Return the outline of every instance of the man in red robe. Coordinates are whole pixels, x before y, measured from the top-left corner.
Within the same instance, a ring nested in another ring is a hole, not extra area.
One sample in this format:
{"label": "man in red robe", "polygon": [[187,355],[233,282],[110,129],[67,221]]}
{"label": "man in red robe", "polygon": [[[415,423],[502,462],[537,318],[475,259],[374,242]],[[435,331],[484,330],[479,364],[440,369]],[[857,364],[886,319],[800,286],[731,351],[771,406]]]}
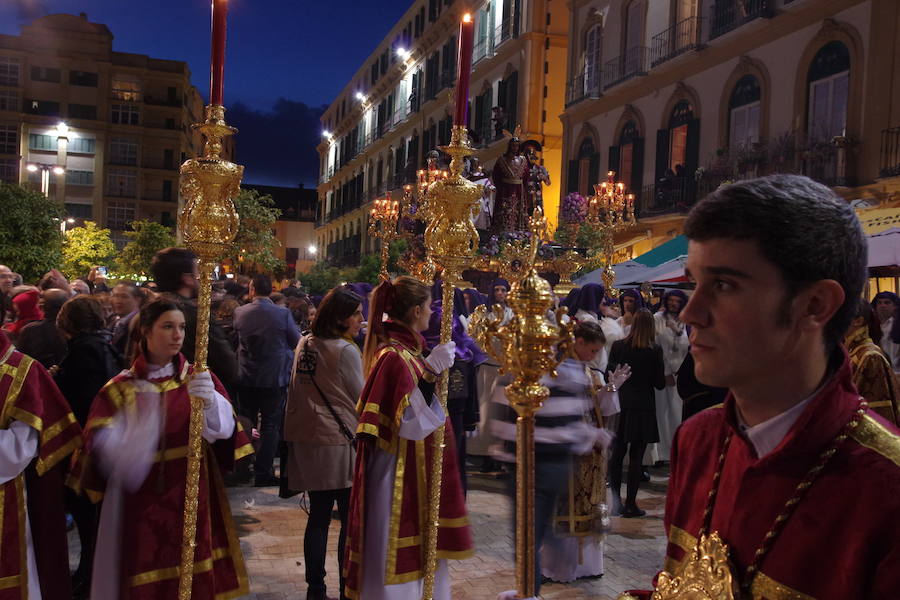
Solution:
{"label": "man in red robe", "polygon": [[[900,594],[900,442],[897,430],[867,406],[852,383],[849,360],[840,342],[854,314],[866,277],[866,241],[852,208],[829,189],[802,176],[778,175],[738,183],[715,191],[693,209],[684,226],[690,244],[686,272],[697,287],[680,317],[689,326],[696,376],[704,384],[731,389],[723,406],[701,412],[684,423],[675,436],[665,518],[668,541],[665,569],[672,575],[687,576],[689,562],[701,535],[717,533],[727,546],[732,575],[743,597],[768,600],[801,599],[895,598]],[[669,577],[660,575],[657,582],[664,587]]]}
{"label": "man in red robe", "polygon": [[81,430],[68,404],[42,365],[14,349],[5,333],[0,332],[0,456],[0,583],[0,600],[11,600],[71,598],[63,487],[69,455],[81,444]]}

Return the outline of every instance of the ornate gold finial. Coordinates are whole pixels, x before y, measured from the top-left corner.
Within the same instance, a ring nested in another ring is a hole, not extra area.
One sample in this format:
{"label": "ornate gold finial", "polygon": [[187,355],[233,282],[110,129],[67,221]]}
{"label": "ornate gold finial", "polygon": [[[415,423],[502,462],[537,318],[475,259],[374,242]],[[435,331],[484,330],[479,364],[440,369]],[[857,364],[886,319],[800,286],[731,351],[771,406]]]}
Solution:
{"label": "ornate gold finial", "polygon": [[474,311],[468,330],[478,344],[500,364],[501,372],[513,375],[513,381],[505,388],[510,404],[518,412],[516,454],[517,466],[516,580],[519,597],[526,598],[534,596],[535,573],[534,568],[535,551],[534,524],[534,418],[550,391],[540,382],[545,374],[556,376],[555,369],[567,354],[573,339],[574,322],[563,323],[567,310],[564,306],[556,311],[554,323],[548,317],[553,304],[553,294],[548,282],[538,275],[535,267],[542,230],[547,226],[540,209],[536,209],[530,222],[532,234],[526,274],[521,281],[513,281],[508,299],[514,315],[508,322],[503,324],[503,309],[497,305],[491,314],[482,306]]}
{"label": "ornate gold finial", "polygon": [[728,558],[728,547],[715,532],[710,535],[702,535],[697,545],[689,555],[688,560],[677,575],[665,571],[660,574],[657,581],[657,588],[652,596],[652,600],[733,600],[740,597],[740,593],[733,578],[731,565]]}
{"label": "ornate gold finial", "polygon": [[523,131],[521,125],[517,124],[514,131],[511,133],[505,129],[502,130],[502,133],[506,138],[511,139],[521,140],[522,135]]}

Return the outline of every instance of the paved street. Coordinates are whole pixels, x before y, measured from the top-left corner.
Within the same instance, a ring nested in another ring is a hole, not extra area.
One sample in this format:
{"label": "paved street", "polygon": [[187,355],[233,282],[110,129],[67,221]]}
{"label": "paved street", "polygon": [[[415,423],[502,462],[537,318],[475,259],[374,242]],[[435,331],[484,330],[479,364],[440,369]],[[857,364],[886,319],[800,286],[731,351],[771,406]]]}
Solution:
{"label": "paved street", "polygon": [[[303,575],[303,534],[307,516],[298,506],[297,499],[280,500],[275,488],[230,488],[229,494],[250,576],[252,600],[296,600],[305,598],[306,586]],[[639,497],[639,503],[649,514],[640,519],[613,518],[613,531],[607,538],[605,556],[605,574],[602,578],[579,581],[570,585],[548,584],[541,590],[546,599],[614,599],[618,593],[626,589],[646,586],[662,561],[665,545],[662,522],[664,504],[665,478],[654,475],[653,481]],[[476,556],[464,561],[451,561],[454,599],[494,599],[498,592],[514,588],[513,556],[509,500],[499,491],[502,486],[496,481],[478,475],[472,476],[468,504],[477,550]],[[336,551],[338,523],[333,521],[329,544],[328,579],[329,592],[335,595],[338,589]]]}

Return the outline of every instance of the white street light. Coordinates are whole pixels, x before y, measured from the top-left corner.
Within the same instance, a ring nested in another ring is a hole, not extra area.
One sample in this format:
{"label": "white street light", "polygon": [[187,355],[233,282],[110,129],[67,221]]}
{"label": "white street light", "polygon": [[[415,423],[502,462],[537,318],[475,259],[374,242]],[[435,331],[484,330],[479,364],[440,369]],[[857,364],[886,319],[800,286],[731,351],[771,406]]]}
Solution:
{"label": "white street light", "polygon": [[308,248],[308,252],[313,255],[316,254],[317,251],[317,247],[314,245],[310,245]]}
{"label": "white street light", "polygon": [[61,166],[57,166],[52,169],[53,173],[57,175],[61,175],[65,173],[65,169]]}
{"label": "white street light", "polygon": [[26,169],[30,172],[35,172],[37,171],[39,167],[37,165],[33,164],[27,164]]}
{"label": "white street light", "polygon": [[396,52],[397,56],[401,58],[402,60],[406,60],[410,55],[410,51],[406,49],[401,47],[396,50]]}
{"label": "white street light", "polygon": [[60,137],[66,137],[69,131],[69,126],[64,122],[60,121],[56,127],[57,132]]}
{"label": "white street light", "polygon": [[357,91],[355,95],[356,99],[360,101],[361,102],[366,102],[366,95],[364,94],[360,91]]}

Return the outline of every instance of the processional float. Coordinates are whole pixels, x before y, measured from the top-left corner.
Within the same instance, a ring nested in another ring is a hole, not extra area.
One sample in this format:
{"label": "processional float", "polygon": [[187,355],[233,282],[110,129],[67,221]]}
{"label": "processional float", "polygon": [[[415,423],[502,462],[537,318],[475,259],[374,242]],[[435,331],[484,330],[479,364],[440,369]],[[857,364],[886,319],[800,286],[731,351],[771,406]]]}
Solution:
{"label": "processional float", "polygon": [[[238,194],[244,168],[222,158],[223,140],[238,131],[225,123],[223,101],[225,44],[228,0],[212,0],[212,35],[210,103],[205,108],[205,122],[192,125],[206,137],[202,158],[187,160],[181,167],[180,193],[186,200],[178,220],[179,229],[186,246],[199,257],[199,284],[194,372],[206,372],[212,280],[214,269],[237,234],[239,219],[232,200]],[[179,600],[191,599],[196,539],[199,480],[202,452],[203,400],[192,396],[190,422],[182,552],[179,574]]]}

